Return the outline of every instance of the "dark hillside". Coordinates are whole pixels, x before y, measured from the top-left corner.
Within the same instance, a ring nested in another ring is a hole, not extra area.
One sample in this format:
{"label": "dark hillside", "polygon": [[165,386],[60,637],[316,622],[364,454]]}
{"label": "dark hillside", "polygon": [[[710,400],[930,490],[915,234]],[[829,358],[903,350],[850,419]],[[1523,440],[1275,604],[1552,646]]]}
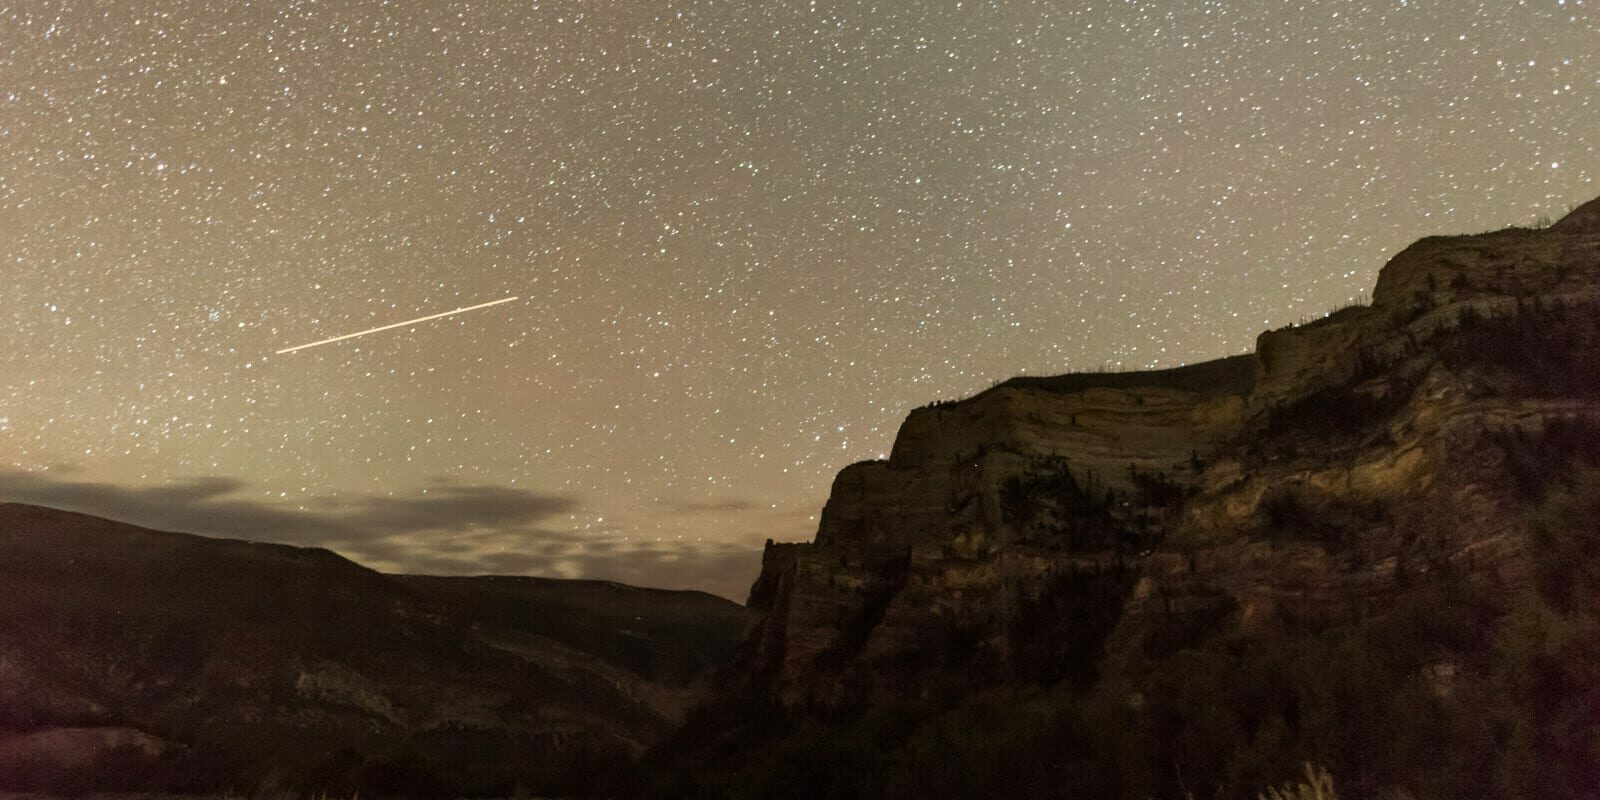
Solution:
{"label": "dark hillside", "polygon": [[721,662],[744,627],[744,609],[710,595],[633,589],[609,584],[504,578],[430,579],[381,575],[326,551],[165,533],[52,509],[0,504],[0,582],[7,590],[0,622],[0,788],[45,791],[254,789],[263,780],[313,791],[384,793],[401,784],[507,794],[518,786],[568,792],[592,782],[671,729],[713,665]]}

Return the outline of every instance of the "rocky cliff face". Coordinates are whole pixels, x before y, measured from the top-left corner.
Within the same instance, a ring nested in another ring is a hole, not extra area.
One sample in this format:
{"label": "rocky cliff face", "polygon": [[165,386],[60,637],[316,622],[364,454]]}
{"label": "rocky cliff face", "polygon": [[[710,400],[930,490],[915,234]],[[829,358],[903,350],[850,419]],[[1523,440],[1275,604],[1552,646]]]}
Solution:
{"label": "rocky cliff face", "polygon": [[0,789],[75,792],[94,790],[254,790],[267,782],[279,789],[335,794],[510,794],[516,787],[557,794],[586,788],[673,728],[744,630],[745,610],[708,594],[641,589],[609,583],[505,577],[441,578],[381,575],[326,551],[165,533],[47,508],[0,503]]}
{"label": "rocky cliff face", "polygon": [[1347,308],[1315,323],[1262,334],[1253,354],[1162,372],[1015,379],[964,401],[917,409],[902,425],[889,460],[854,464],[839,473],[811,544],[769,544],[749,605],[764,615],[733,671],[745,693],[796,708],[836,708],[1006,681],[1117,680],[1205,635],[1252,635],[1291,626],[1328,626],[1380,612],[1398,592],[1440,569],[1464,570],[1513,587],[1523,576],[1514,528],[1531,479],[1519,465],[1531,449],[1554,447],[1600,422],[1600,334],[1600,202],[1595,200],[1549,228],[1423,239],[1394,257],[1381,272],[1371,306]]}

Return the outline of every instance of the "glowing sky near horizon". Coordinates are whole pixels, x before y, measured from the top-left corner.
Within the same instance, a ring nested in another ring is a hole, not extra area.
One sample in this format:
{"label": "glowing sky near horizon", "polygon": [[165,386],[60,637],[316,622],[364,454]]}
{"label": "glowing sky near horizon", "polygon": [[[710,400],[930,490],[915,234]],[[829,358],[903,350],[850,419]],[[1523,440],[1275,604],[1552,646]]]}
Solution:
{"label": "glowing sky near horizon", "polygon": [[[1417,237],[1525,224],[1600,194],[1600,27],[1593,2],[916,2],[387,2],[380,0],[208,4],[20,2],[0,7],[0,292],[10,324],[0,343],[0,495],[203,532],[327,545],[379,569],[587,576],[744,595],[764,539],[807,539],[837,469],[886,452],[906,411],[1020,373],[1167,366],[1249,350],[1256,334],[1363,297],[1387,256]],[[523,302],[281,356],[289,344],[510,295]]]}

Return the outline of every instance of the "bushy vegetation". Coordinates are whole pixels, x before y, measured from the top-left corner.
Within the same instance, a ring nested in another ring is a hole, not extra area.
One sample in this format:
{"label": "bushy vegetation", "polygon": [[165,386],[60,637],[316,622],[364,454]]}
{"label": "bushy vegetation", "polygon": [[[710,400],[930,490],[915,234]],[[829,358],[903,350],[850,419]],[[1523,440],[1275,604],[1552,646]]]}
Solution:
{"label": "bushy vegetation", "polygon": [[1037,597],[1023,599],[1019,610],[1009,621],[1005,638],[1011,648],[1007,660],[1007,672],[1017,680],[1036,685],[1049,685],[1066,680],[1076,687],[1087,688],[1097,680],[1095,659],[1085,655],[1098,653],[1119,619],[1136,574],[1132,569],[1114,567],[1100,570],[1070,570],[1051,579]]}
{"label": "bushy vegetation", "polygon": [[1270,789],[1261,796],[1259,800],[1339,800],[1331,775],[1326,770],[1307,763],[1305,767],[1305,780]]}
{"label": "bushy vegetation", "polygon": [[1570,306],[1557,302],[1546,302],[1538,297],[1526,302],[1519,297],[1513,311],[1499,314],[1487,314],[1467,305],[1458,314],[1458,327],[1447,340],[1441,353],[1445,363],[1455,369],[1487,368],[1509,379],[1505,387],[1506,392],[1524,395],[1600,398],[1600,304],[1590,303]]}
{"label": "bushy vegetation", "polygon": [[1486,436],[1506,460],[1502,470],[1519,499],[1536,500],[1570,479],[1574,469],[1600,466],[1600,425],[1587,419],[1558,417],[1548,420],[1542,429],[1532,430],[1516,427],[1489,431]]}
{"label": "bushy vegetation", "polygon": [[1600,783],[1600,472],[1587,468],[1575,482],[1556,488],[1529,522],[1529,586],[1513,601],[1512,610],[1495,630],[1494,684],[1501,702],[1498,715],[1504,722],[1504,754],[1495,767],[1495,784],[1506,797],[1588,797]]}
{"label": "bushy vegetation", "polygon": [[1358,441],[1381,429],[1393,415],[1409,401],[1415,389],[1414,383],[1395,381],[1381,391],[1363,391],[1351,382],[1324,387],[1294,401],[1273,407],[1266,417],[1264,436],[1267,443],[1296,436],[1321,445]]}
{"label": "bushy vegetation", "polygon": [[[1193,492],[1163,472],[1141,470],[1131,463],[1128,468],[1130,489],[1119,490],[1100,481],[1093,473],[1086,473],[1081,482],[1064,457],[1036,457],[1026,470],[1007,479],[1001,488],[1001,506],[1006,517],[1028,539],[1055,544],[1072,551],[1134,553],[1148,549],[1161,540],[1165,525]],[[1203,465],[1197,454],[1192,459],[1197,468]]]}
{"label": "bushy vegetation", "polygon": [[1268,541],[1297,540],[1318,542],[1331,548],[1346,545],[1361,531],[1385,525],[1392,521],[1390,507],[1380,500],[1365,498],[1341,491],[1328,491],[1298,484],[1284,483],[1269,488],[1261,500],[1259,521],[1266,527],[1260,532]]}
{"label": "bushy vegetation", "polygon": [[464,740],[454,743],[429,742],[429,753],[417,748],[375,748],[368,753],[348,746],[331,749],[310,760],[285,748],[282,761],[205,741],[156,758],[134,747],[115,748],[81,763],[64,763],[52,758],[8,763],[0,772],[0,791],[36,792],[53,798],[105,793],[247,797],[265,800],[296,800],[300,798],[358,797],[381,798],[508,797],[533,791],[541,795],[568,796],[615,795],[635,785],[637,767],[634,755],[620,745],[578,740],[558,744],[547,739],[510,748],[504,741],[474,748]]}
{"label": "bushy vegetation", "polygon": [[1058,541],[1067,549],[1082,551],[1102,551],[1115,549],[1126,544],[1124,527],[1113,514],[1119,500],[1115,491],[1096,482],[1091,474],[1083,484],[1075,476],[1065,458],[1038,458],[1022,473],[1009,477],[1001,488],[1001,507],[1007,519],[1017,526],[1026,537]]}

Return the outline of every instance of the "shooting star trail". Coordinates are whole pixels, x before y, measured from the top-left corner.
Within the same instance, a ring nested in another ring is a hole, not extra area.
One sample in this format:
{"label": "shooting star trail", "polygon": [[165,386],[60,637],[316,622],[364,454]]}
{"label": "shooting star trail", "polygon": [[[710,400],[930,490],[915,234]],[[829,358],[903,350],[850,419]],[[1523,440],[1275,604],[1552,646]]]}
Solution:
{"label": "shooting star trail", "polygon": [[402,327],[510,302],[520,299],[518,295],[498,300],[448,311],[353,333],[330,338],[306,344],[275,351],[276,354],[285,354],[370,334]]}

